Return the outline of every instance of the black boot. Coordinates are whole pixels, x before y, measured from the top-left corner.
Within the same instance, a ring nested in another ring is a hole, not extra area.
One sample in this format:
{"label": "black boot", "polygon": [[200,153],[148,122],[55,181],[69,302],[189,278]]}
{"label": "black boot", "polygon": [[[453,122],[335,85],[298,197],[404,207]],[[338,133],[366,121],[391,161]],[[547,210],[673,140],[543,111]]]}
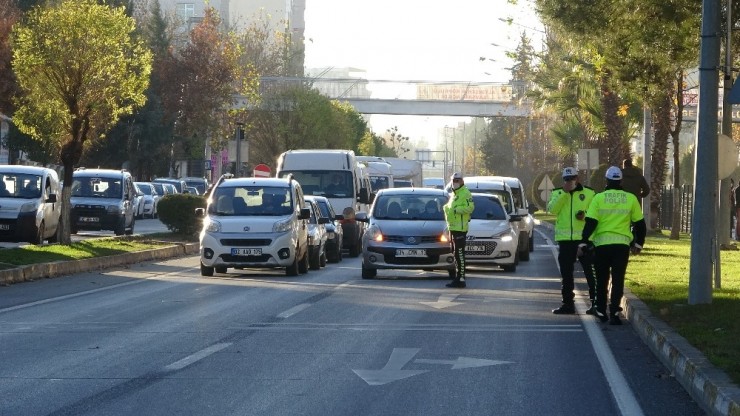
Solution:
{"label": "black boot", "polygon": [[575,308],[573,303],[563,303],[559,308],[552,310],[553,315],[554,314],[574,314],[576,313]]}
{"label": "black boot", "polygon": [[590,301],[590,307],[587,309],[586,314],[593,315],[597,315],[597,311],[594,298],[593,300],[592,298]]}
{"label": "black boot", "polygon": [[464,288],[466,287],[466,283],[464,279],[456,279],[451,282],[447,284],[446,283],[446,287],[453,288]]}

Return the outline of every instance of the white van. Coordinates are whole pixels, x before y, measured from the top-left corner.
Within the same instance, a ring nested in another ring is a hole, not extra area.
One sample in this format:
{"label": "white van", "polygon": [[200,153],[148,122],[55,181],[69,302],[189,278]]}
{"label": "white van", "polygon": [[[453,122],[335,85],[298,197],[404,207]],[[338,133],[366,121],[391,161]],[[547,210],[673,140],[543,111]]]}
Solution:
{"label": "white van", "polygon": [[58,176],[55,170],[43,167],[12,165],[0,165],[0,240],[11,242],[29,242],[35,244],[42,244],[46,239],[51,243],[58,241],[58,229],[61,212],[61,190]]}
{"label": "white van", "polygon": [[394,184],[394,178],[392,172],[392,167],[390,163],[386,161],[381,157],[373,156],[357,156],[357,160],[367,166],[367,170],[372,186],[373,192],[376,193],[382,189],[392,188]]}
{"label": "white van", "polygon": [[287,177],[290,173],[299,182],[305,195],[312,195],[323,196],[327,198],[336,212],[343,214],[342,226],[344,235],[343,242],[344,248],[348,249],[351,257],[357,257],[361,251],[361,240],[364,223],[360,223],[355,220],[355,214],[359,212],[368,212],[371,201],[370,195],[371,191],[366,184],[370,181],[363,178],[363,171],[356,160],[354,152],[349,150],[323,149],[288,150],[279,156],[277,163],[276,177]]}

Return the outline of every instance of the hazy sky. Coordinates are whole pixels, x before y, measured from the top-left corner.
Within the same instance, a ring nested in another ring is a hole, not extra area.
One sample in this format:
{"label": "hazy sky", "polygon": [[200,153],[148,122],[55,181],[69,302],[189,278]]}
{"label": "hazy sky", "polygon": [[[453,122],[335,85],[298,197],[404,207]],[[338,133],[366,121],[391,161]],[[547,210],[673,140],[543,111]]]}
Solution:
{"label": "hazy sky", "polygon": [[[542,27],[537,18],[531,1],[519,0],[517,5],[510,4],[505,0],[458,0],[454,1],[390,0],[355,1],[350,0],[307,0],[305,13],[306,67],[352,67],[365,70],[368,80],[405,80],[507,82],[511,76],[505,68],[513,63],[504,56],[505,51],[515,49],[522,31],[526,31],[536,49],[541,49],[541,32]],[[430,142],[436,142],[439,129],[447,125],[452,126],[468,118],[372,115],[371,128],[380,135],[388,128],[397,125],[400,133],[415,139],[423,137]],[[513,18],[514,24],[509,24],[500,20]]]}

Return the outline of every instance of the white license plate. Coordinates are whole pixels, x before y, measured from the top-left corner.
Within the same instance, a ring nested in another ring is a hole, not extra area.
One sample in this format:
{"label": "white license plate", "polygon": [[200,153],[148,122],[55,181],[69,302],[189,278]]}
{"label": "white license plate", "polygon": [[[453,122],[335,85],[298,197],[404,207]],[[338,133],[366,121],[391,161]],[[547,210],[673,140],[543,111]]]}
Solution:
{"label": "white license plate", "polygon": [[98,222],[100,221],[99,217],[81,217],[79,218],[80,222]]}
{"label": "white license plate", "polygon": [[10,225],[8,224],[0,224],[0,230],[10,230]]}
{"label": "white license plate", "polygon": [[424,249],[397,249],[396,252],[396,257],[426,257],[426,250]]}
{"label": "white license plate", "polygon": [[485,246],[483,245],[466,245],[465,249],[467,253],[468,252],[481,252],[485,251]]}
{"label": "white license plate", "polygon": [[262,255],[262,250],[259,248],[232,248],[231,250],[231,254],[235,256],[257,256]]}

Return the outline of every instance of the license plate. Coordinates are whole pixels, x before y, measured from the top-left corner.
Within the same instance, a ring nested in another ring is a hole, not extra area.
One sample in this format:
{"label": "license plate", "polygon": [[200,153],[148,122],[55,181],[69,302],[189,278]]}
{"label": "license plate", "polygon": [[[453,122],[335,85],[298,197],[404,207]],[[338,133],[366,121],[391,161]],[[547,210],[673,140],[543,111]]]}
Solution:
{"label": "license plate", "polygon": [[0,230],[10,230],[10,225],[8,224],[0,224]]}
{"label": "license plate", "polygon": [[99,217],[80,217],[79,220],[81,222],[89,223],[94,222],[98,222],[100,221]]}
{"label": "license plate", "polygon": [[467,245],[465,249],[466,249],[466,252],[481,252],[485,251],[485,246],[483,245]]}
{"label": "license plate", "polygon": [[259,248],[232,248],[231,250],[231,254],[235,256],[257,256],[262,255],[262,250]]}
{"label": "license plate", "polygon": [[424,249],[397,249],[396,252],[396,257],[426,257],[426,250]]}

